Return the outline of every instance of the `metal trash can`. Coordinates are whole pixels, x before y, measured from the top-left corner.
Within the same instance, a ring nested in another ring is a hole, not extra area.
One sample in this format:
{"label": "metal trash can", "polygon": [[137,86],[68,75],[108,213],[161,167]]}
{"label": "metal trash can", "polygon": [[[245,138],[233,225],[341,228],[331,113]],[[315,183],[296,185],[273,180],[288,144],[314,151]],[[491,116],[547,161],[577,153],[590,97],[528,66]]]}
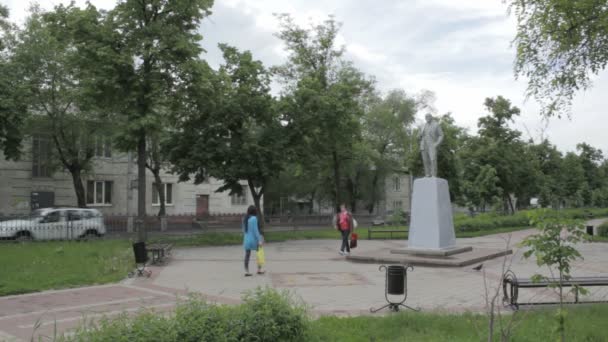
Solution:
{"label": "metal trash can", "polygon": [[593,236],[593,234],[594,226],[590,225],[586,226],[586,233],[589,235]]}
{"label": "metal trash can", "polygon": [[405,269],[403,266],[391,265],[387,269],[386,277],[387,287],[387,293],[391,295],[404,295],[404,285]]}
{"label": "metal trash can", "polygon": [[[386,274],[385,281],[385,298],[388,304],[385,305],[377,309],[370,308],[370,312],[374,313],[387,307],[392,311],[398,312],[401,305],[402,306],[415,311],[419,311],[419,308],[414,308],[404,304],[407,298],[407,269],[413,270],[413,266],[409,265],[404,266],[398,265],[391,265],[387,266],[383,265],[379,267],[379,271],[385,270]],[[398,302],[389,299],[389,295],[403,296],[402,300]]]}
{"label": "metal trash can", "polygon": [[135,258],[135,262],[138,264],[144,264],[148,261],[146,248],[145,243],[146,242],[135,242],[137,243],[133,243],[133,250]]}

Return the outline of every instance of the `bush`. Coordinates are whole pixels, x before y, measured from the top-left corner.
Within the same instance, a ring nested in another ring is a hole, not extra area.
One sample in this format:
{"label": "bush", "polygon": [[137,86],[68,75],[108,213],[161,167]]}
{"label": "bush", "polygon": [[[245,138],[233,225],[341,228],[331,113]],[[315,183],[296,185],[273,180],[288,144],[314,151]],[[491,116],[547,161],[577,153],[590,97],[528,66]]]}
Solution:
{"label": "bush", "polygon": [[96,324],[82,325],[73,336],[63,337],[63,341],[126,341],[142,342],[147,341],[186,342],[193,341],[304,341],[309,329],[309,319],[304,305],[296,302],[286,293],[281,293],[269,288],[256,290],[245,295],[240,306],[225,306],[208,304],[198,297],[193,297],[177,305],[174,315],[164,315],[146,310],[132,317],[125,314],[111,319],[103,319]]}
{"label": "bush", "polygon": [[[512,215],[508,215],[493,213],[483,213],[473,217],[460,214],[455,216],[454,221],[454,226],[457,231],[464,232],[471,232],[497,228],[516,227],[525,227],[530,226],[528,215],[529,211],[519,211]],[[608,217],[608,208],[577,208],[575,209],[563,209],[558,211],[566,218],[571,219],[579,219],[586,220],[591,218],[604,217]]]}
{"label": "bush", "polygon": [[597,231],[597,235],[603,237],[608,237],[608,221],[605,222],[598,226]]}
{"label": "bush", "polygon": [[239,341],[303,341],[307,328],[308,321],[305,307],[302,303],[297,303],[284,293],[280,293],[268,288],[264,289],[259,288],[253,292],[248,294],[244,298],[244,303],[240,309],[240,317],[243,325],[240,330],[242,333],[239,337]]}

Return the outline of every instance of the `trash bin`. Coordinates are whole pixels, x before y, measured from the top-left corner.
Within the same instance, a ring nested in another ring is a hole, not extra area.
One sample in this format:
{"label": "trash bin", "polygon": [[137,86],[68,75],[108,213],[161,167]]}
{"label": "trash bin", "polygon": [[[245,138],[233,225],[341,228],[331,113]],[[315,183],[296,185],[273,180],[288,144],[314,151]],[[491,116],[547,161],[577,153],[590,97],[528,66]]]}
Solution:
{"label": "trash bin", "polygon": [[387,293],[393,295],[404,295],[404,285],[405,269],[403,266],[389,265],[387,271],[386,279],[387,283]]}
{"label": "trash bin", "polygon": [[133,243],[133,248],[135,259],[136,264],[145,264],[148,260],[147,253],[145,245],[145,242],[135,242],[137,243]]}
{"label": "trash bin", "polygon": [[587,234],[593,236],[593,234],[594,226],[590,225],[588,225],[587,227],[586,225],[586,230]]}

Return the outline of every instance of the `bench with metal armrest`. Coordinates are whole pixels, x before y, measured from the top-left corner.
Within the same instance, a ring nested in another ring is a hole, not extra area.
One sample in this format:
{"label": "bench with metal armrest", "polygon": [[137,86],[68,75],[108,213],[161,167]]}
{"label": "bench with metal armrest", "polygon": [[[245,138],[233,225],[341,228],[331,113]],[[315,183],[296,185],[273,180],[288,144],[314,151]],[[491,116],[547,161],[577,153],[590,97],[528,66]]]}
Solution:
{"label": "bench with metal armrest", "polygon": [[[558,302],[534,302],[518,303],[519,289],[526,288],[544,288],[549,287],[559,282],[559,279],[543,279],[536,281],[530,278],[517,278],[512,271],[507,271],[503,276],[503,302],[516,310],[522,305],[560,304]],[[606,303],[607,301],[579,301],[579,292],[578,287],[604,286],[608,286],[608,276],[596,276],[594,277],[572,277],[561,281],[562,287],[574,287],[575,301],[564,302],[569,304],[588,303]]]}

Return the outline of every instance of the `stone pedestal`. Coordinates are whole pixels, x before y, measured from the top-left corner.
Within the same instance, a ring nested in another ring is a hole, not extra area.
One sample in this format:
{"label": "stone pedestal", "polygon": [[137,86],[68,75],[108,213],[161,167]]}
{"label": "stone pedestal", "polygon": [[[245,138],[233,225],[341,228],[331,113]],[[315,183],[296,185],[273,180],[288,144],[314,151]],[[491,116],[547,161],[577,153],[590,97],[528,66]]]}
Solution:
{"label": "stone pedestal", "polygon": [[409,232],[408,249],[435,250],[453,249],[455,246],[455,236],[453,224],[452,208],[450,199],[448,182],[444,179],[433,177],[426,177],[415,180],[413,187],[411,218]]}

